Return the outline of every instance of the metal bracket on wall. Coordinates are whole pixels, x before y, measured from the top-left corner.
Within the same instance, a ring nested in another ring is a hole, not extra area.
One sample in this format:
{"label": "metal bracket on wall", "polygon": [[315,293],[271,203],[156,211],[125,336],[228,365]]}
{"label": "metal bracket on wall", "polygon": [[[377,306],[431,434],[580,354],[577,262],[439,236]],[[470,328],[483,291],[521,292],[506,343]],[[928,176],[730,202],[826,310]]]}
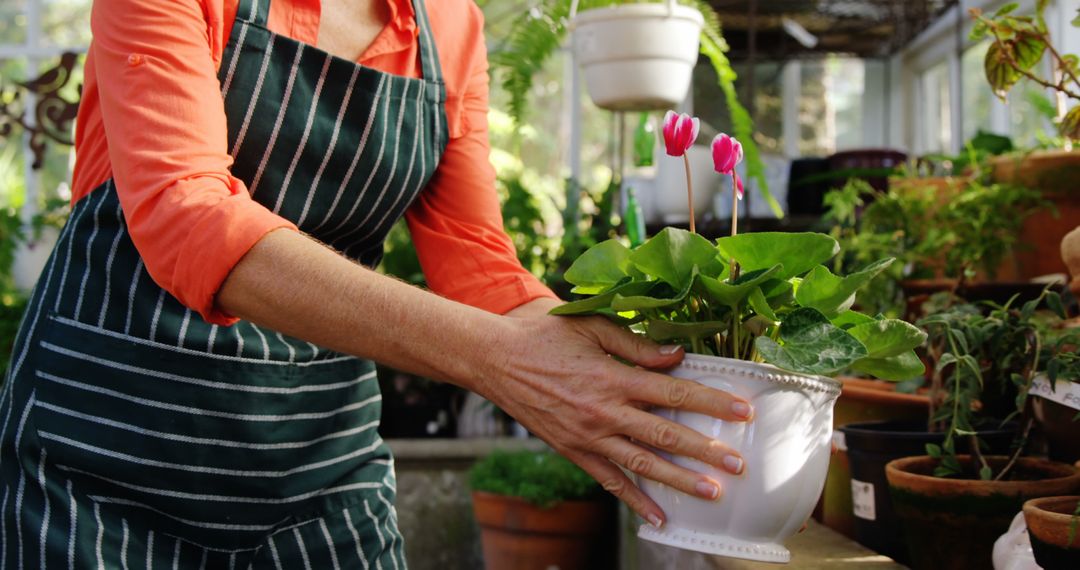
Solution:
{"label": "metal bracket on wall", "polygon": [[[59,63],[34,79],[23,82],[14,81],[6,85],[4,79],[0,77],[0,139],[11,139],[18,135],[17,126],[31,135],[29,145],[34,157],[32,167],[35,171],[43,166],[47,142],[71,147],[74,142],[72,124],[78,112],[79,98],[72,101],[65,99],[60,92],[72,79],[80,55],[72,51],[61,54]],[[82,85],[78,85],[75,90],[81,97]]]}

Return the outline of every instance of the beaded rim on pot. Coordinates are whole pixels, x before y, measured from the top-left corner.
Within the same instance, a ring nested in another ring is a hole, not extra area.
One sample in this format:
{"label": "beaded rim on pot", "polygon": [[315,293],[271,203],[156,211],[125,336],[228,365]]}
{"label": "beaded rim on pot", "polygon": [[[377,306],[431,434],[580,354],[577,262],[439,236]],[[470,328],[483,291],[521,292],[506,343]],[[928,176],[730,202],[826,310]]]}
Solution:
{"label": "beaded rim on pot", "polygon": [[717,374],[734,374],[759,380],[806,390],[825,393],[831,396],[840,396],[842,383],[835,379],[817,375],[806,375],[782,370],[770,364],[751,362],[721,357],[691,354],[686,354],[680,366],[686,369],[702,371]]}

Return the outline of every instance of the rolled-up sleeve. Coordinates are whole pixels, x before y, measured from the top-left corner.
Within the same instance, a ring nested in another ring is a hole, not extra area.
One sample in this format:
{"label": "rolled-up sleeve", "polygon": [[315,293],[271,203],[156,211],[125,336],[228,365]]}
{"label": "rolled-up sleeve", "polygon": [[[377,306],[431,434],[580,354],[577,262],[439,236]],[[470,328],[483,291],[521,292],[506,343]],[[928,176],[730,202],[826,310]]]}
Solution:
{"label": "rolled-up sleeve", "polygon": [[207,9],[197,0],[94,0],[91,23],[94,39],[91,49],[113,177],[131,238],[155,282],[210,323],[231,324],[235,319],[215,308],[214,297],[231,270],[259,239],[274,229],[296,227],[251,199],[244,183],[230,175],[231,158],[227,151],[227,124],[211,44]]}
{"label": "rolled-up sleeve", "polygon": [[452,127],[449,142],[432,181],[405,215],[429,287],[442,296],[500,314],[531,300],[542,297],[556,297],[553,293],[519,263],[513,243],[505,232],[495,184],[496,174],[489,160],[490,148],[488,137],[488,67],[483,32],[483,20],[478,8],[470,2],[470,16],[459,32],[470,39],[468,81],[461,93],[450,93],[446,108]]}

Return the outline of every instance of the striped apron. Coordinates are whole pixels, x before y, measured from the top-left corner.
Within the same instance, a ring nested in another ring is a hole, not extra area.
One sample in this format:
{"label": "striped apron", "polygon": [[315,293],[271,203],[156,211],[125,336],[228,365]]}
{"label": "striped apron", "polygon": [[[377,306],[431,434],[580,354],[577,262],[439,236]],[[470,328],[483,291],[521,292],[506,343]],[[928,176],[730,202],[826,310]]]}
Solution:
{"label": "striped apron", "polygon": [[[0,401],[0,568],[406,568],[394,510],[395,482],[391,454],[377,434],[381,400],[374,365],[244,321],[230,327],[211,326],[155,284],[130,239],[114,183],[110,180],[76,203],[32,298],[21,328]],[[423,79],[404,78],[369,69],[267,30],[269,0],[242,0],[220,70],[234,174],[246,183],[254,199],[346,255],[372,267],[379,261],[386,233],[431,178],[447,141],[444,110],[445,90],[423,0],[414,0]]]}

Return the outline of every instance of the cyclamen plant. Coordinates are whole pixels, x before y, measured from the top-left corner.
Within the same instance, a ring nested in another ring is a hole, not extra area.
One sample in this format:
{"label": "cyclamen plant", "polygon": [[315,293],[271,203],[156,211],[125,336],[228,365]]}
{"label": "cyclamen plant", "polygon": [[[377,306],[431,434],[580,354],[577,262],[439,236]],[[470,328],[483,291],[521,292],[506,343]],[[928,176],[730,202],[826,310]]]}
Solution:
{"label": "cyclamen plant", "polygon": [[[924,342],[926,333],[903,321],[866,315],[851,309],[857,291],[894,261],[885,258],[847,276],[835,275],[823,264],[840,252],[836,240],[826,234],[766,232],[738,235],[733,219],[732,234],[713,243],[692,231],[666,228],[634,249],[609,239],[585,251],[564,274],[574,291],[587,297],[555,308],[551,314],[567,316],[600,315],[660,343],[682,343],[690,352],[772,364],[795,373],[833,375],[848,368],[884,379],[901,380],[921,375],[925,369],[913,349]],[[742,157],[738,141],[721,133],[713,142],[714,168],[733,177],[733,201],[743,192],[734,168]],[[693,142],[686,127],[664,128],[665,146],[685,151]],[[697,120],[675,117],[696,136]]]}

